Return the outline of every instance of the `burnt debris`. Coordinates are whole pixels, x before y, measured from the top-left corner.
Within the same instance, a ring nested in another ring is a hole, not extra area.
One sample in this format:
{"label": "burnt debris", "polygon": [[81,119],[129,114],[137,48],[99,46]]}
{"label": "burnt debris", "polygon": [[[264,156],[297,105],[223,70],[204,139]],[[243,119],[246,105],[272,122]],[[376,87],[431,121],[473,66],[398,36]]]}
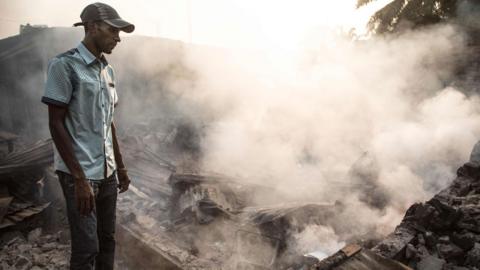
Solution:
{"label": "burnt debris", "polygon": [[2,140],[7,147],[0,148],[0,269],[68,269],[68,261],[70,249],[70,243],[61,194],[52,168],[53,158],[53,146],[51,140],[44,140],[31,144],[23,142],[21,137],[1,131]]}
{"label": "burnt debris", "polygon": [[429,201],[412,205],[407,211],[403,220],[393,233],[371,250],[387,258],[395,259],[415,269],[480,269],[479,257],[480,239],[480,164],[476,162],[468,162],[458,169],[456,178],[450,186],[436,195]]}

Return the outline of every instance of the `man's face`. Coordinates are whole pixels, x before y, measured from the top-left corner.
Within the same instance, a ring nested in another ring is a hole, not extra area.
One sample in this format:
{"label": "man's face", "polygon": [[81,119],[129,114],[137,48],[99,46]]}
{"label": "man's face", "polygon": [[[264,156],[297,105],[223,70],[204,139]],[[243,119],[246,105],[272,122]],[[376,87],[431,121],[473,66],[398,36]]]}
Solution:
{"label": "man's face", "polygon": [[115,47],[118,42],[120,42],[119,32],[120,30],[111,26],[104,22],[103,22],[96,23],[95,29],[96,29],[94,36],[94,38],[97,48],[102,52],[108,54],[110,54]]}

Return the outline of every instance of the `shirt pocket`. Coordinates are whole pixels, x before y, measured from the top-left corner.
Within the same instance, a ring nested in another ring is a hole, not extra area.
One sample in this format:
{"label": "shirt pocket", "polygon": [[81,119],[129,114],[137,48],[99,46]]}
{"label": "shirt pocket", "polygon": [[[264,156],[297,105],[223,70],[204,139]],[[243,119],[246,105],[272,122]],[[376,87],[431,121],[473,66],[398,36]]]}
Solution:
{"label": "shirt pocket", "polygon": [[84,80],[79,82],[78,86],[78,91],[77,93],[78,97],[82,99],[82,103],[83,102],[87,103],[85,105],[89,104],[93,104],[97,105],[100,103],[100,99],[99,95],[101,86],[99,81],[97,80]]}

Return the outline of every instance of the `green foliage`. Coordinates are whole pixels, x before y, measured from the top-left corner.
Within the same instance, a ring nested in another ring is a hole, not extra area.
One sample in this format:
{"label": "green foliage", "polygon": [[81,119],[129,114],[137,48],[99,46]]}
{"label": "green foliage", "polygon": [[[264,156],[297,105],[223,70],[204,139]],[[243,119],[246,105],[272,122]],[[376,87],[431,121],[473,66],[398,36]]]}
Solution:
{"label": "green foliage", "polygon": [[[462,0],[394,0],[383,8],[376,12],[370,20],[369,25],[370,28],[373,32],[378,33],[394,32],[399,30],[400,26],[407,24],[412,27],[416,27],[428,25],[448,20],[456,16],[456,10],[457,4]],[[357,0],[357,6],[360,7],[375,0]]]}

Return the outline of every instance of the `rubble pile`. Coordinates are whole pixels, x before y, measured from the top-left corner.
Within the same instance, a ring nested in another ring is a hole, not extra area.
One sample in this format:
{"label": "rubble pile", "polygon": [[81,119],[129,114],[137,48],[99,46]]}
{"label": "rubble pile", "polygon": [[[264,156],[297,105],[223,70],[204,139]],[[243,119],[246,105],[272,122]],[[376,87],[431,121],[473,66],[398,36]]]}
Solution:
{"label": "rubble pile", "polygon": [[[248,269],[264,270],[271,269],[288,270],[323,269],[392,269],[447,270],[480,269],[480,163],[470,161],[458,170],[458,176],[452,185],[427,202],[415,204],[408,209],[402,222],[391,235],[379,242],[373,228],[364,230],[365,235],[354,235],[356,222],[344,222],[355,218],[349,209],[348,201],[281,203],[264,194],[283,196],[272,188],[257,184],[262,181],[239,179],[220,174],[200,171],[198,164],[201,157],[196,131],[187,125],[150,125],[137,126],[128,136],[121,137],[123,154],[133,181],[128,192],[118,197],[117,232],[117,269],[177,269],[181,270]],[[59,204],[64,205],[62,200],[52,200],[52,179],[56,179],[50,166],[52,162],[51,140],[47,140],[24,148],[15,149],[10,142],[7,147],[9,152],[1,155],[0,164],[0,269],[67,269],[70,250],[65,217]],[[375,160],[367,152],[352,166],[349,175],[360,201],[381,211],[389,201],[377,179]],[[312,227],[330,228],[337,238],[338,243],[353,243],[322,261],[328,254],[321,250],[312,250],[308,255],[298,249],[296,237]],[[50,234],[32,219],[41,213],[44,219],[61,224],[60,232]]]}
{"label": "rubble pile", "polygon": [[[131,193],[120,198],[118,206],[122,241],[135,242],[136,252],[132,253],[128,247],[121,247],[120,256],[131,265],[144,254],[152,252],[163,258],[162,263],[174,265],[178,269],[300,269],[319,261],[314,258],[307,259],[296,248],[294,234],[304,231],[308,226],[317,225],[334,227],[337,220],[337,214],[343,212],[345,206],[340,203],[287,203],[279,205],[256,204],[254,197],[267,191],[274,192],[270,188],[216,174],[171,173],[169,177],[163,180],[171,186],[169,201],[165,203],[162,198],[154,198],[138,189],[133,184]],[[151,263],[143,268],[154,268],[159,266]],[[345,238],[344,241],[354,241],[357,239]]]}
{"label": "rubble pile", "polygon": [[424,203],[416,203],[408,209],[403,220],[393,233],[371,250],[384,257],[397,260],[415,269],[422,270],[455,270],[480,269],[480,162],[468,162],[458,169],[456,178],[450,186],[436,195],[430,200]]}
{"label": "rubble pile", "polygon": [[[281,199],[283,195],[273,188],[257,184],[262,181],[239,179],[216,173],[204,172],[199,169],[197,160],[200,154],[195,146],[198,138],[190,128],[178,128],[173,125],[152,125],[139,126],[122,138],[123,154],[133,181],[128,192],[119,196],[118,207],[118,229],[119,241],[128,245],[119,245],[119,256],[126,268],[139,267],[139,261],[143,269],[153,269],[169,265],[168,269],[301,269],[318,261],[317,258],[307,258],[298,249],[295,236],[301,233],[310,226],[324,226],[330,228],[340,228],[336,233],[342,237],[339,241],[348,242],[357,242],[363,236],[351,236],[351,226],[357,226],[352,223],[345,224],[339,216],[343,218],[349,214],[340,215],[349,207],[339,202],[312,203],[308,202],[286,203],[278,204],[278,200],[264,194],[277,194]],[[143,258],[147,254],[154,254],[155,260],[146,262]]]}
{"label": "rubble pile", "polygon": [[53,157],[53,147],[51,139],[29,144],[24,142],[18,137],[5,132],[0,132],[0,142],[6,142],[0,152],[0,269],[68,269],[68,261],[70,249],[69,238],[63,200],[58,182],[52,169]]}
{"label": "rubble pile", "polygon": [[0,161],[0,229],[6,228],[15,225],[23,220],[41,212],[51,204],[45,196],[45,187],[47,184],[47,179],[52,174],[49,168],[53,161],[53,149],[51,140],[44,140],[28,146],[23,149],[20,148],[14,151],[12,147],[8,146],[12,151],[7,153]]}
{"label": "rubble pile", "polygon": [[20,231],[14,231],[2,234],[0,238],[0,269],[7,269],[24,270],[29,269],[33,270],[48,269],[57,270],[68,269],[68,261],[70,254],[69,234],[64,231],[60,231],[55,234],[42,234],[42,229],[38,228],[29,232],[26,238]]}

